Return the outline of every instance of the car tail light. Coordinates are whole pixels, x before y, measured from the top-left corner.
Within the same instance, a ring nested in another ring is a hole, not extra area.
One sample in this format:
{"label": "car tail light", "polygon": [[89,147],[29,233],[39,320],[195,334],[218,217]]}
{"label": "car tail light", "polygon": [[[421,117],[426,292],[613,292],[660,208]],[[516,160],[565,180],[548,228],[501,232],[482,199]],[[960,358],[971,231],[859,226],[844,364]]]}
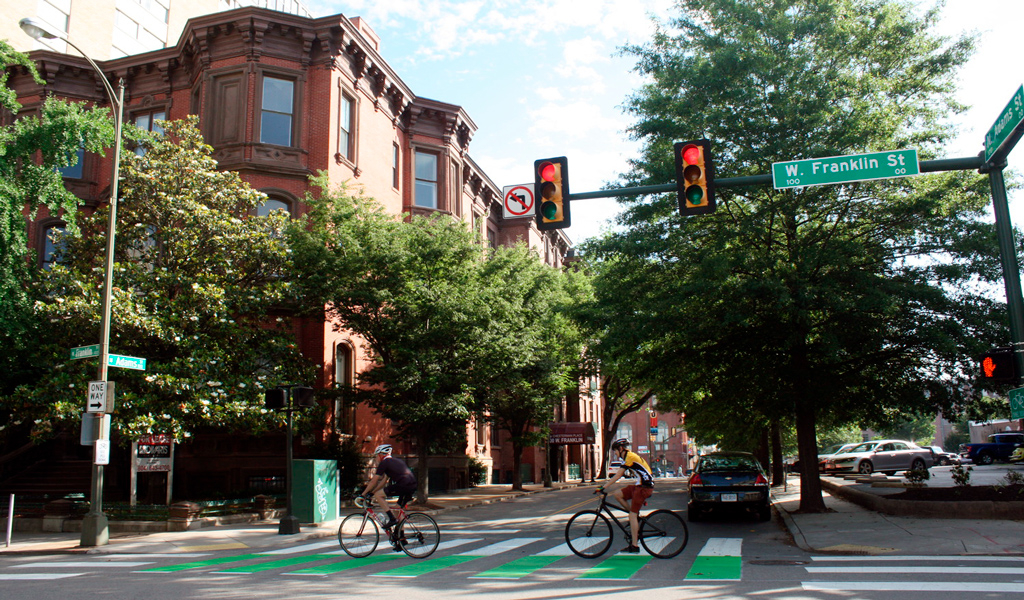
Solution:
{"label": "car tail light", "polygon": [[703,485],[702,479],[701,479],[700,475],[695,473],[695,474],[691,475],[689,482],[690,486],[699,485]]}
{"label": "car tail light", "polygon": [[755,482],[755,485],[768,485],[768,481],[763,475],[759,474],[758,475]]}

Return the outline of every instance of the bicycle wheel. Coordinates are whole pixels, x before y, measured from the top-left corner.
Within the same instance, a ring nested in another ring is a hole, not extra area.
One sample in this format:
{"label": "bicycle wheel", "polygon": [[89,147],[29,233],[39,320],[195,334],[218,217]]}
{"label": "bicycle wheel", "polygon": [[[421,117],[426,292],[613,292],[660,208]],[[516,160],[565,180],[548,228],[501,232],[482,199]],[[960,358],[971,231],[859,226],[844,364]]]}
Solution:
{"label": "bicycle wheel", "polygon": [[654,511],[641,520],[639,539],[640,544],[652,555],[659,558],[670,558],[679,554],[685,547],[688,541],[688,529],[683,519],[673,511],[663,509]]}
{"label": "bicycle wheel", "polygon": [[571,551],[582,558],[595,558],[605,553],[611,544],[612,540],[612,527],[606,516],[598,511],[590,510],[577,512],[567,523],[565,531],[565,539]]}
{"label": "bicycle wheel", "polygon": [[440,535],[438,525],[429,515],[422,513],[409,513],[405,519],[399,524],[395,543],[399,544],[404,552],[412,558],[424,558],[432,554],[439,545]]}
{"label": "bicycle wheel", "polygon": [[365,513],[356,513],[348,516],[342,521],[338,533],[339,542],[343,550],[349,555],[356,558],[368,556],[376,549],[379,542],[380,534],[376,521]]}

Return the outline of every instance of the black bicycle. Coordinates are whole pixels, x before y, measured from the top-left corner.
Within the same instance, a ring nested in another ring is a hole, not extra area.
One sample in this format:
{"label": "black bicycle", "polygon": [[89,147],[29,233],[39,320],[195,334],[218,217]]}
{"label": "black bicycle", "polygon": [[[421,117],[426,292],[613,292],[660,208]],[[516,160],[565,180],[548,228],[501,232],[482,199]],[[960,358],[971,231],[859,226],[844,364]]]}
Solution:
{"label": "black bicycle", "polygon": [[[613,540],[612,522],[621,530],[626,540],[630,540],[627,519],[625,527],[612,511],[629,512],[624,509],[607,501],[607,493],[600,490],[601,500],[598,510],[583,510],[572,516],[566,525],[565,536],[569,548],[577,555],[584,558],[597,558],[608,550]],[[683,519],[671,510],[660,509],[638,518],[639,529],[638,542],[648,553],[658,558],[671,558],[679,554],[685,547],[688,541],[688,529]]]}

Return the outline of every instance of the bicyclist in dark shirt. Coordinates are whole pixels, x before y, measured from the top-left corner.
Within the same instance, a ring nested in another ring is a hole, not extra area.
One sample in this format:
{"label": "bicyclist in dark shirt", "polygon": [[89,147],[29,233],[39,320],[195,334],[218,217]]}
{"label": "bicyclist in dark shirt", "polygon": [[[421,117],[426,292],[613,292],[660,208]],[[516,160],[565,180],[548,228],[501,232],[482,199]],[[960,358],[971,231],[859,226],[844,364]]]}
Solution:
{"label": "bicyclist in dark shirt", "polygon": [[378,462],[376,470],[364,490],[363,495],[367,497],[372,497],[375,503],[382,512],[387,514],[389,520],[384,524],[385,530],[393,527],[397,521],[387,501],[387,496],[395,496],[409,498],[416,492],[417,482],[416,477],[405,463],[401,460],[392,456],[392,445],[382,444],[375,449],[375,457]]}
{"label": "bicyclist in dark shirt", "polygon": [[[636,478],[636,483],[627,485],[622,488],[614,490],[611,494],[629,513],[630,532],[631,538],[630,544],[622,551],[629,553],[638,553],[638,529],[639,511],[653,493],[654,481],[651,470],[647,463],[638,455],[629,450],[629,441],[623,437],[612,442],[612,449],[622,461],[622,465],[605,485],[612,485],[625,475],[629,470]],[[597,490],[604,491],[604,486]]]}

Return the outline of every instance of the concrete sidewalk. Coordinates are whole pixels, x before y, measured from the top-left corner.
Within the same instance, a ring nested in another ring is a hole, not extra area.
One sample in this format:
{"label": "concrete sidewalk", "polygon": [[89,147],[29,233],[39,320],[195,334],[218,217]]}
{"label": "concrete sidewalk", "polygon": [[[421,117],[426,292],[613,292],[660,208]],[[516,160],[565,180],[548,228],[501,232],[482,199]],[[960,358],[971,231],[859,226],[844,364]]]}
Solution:
{"label": "concrete sidewalk", "polygon": [[843,554],[898,555],[1024,555],[1024,513],[1017,519],[969,519],[890,515],[868,509],[840,497],[840,486],[857,484],[831,478],[823,478],[823,496],[829,512],[806,514],[798,512],[800,501],[799,477],[789,477],[786,488],[775,488],[772,493],[775,507],[798,547],[810,552]]}

